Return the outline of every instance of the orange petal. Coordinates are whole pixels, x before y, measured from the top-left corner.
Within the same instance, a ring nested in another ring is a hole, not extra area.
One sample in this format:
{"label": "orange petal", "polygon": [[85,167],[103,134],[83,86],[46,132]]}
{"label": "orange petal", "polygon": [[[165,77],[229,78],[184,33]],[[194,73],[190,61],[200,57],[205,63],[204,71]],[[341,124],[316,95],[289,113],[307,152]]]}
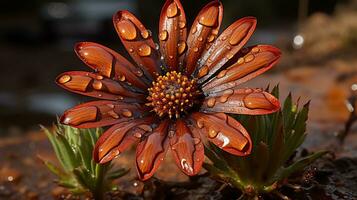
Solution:
{"label": "orange petal", "polygon": [[122,122],[113,126],[103,133],[103,134],[99,139],[96,144],[93,152],[93,156],[95,161],[102,164],[110,161],[113,159],[135,142],[139,140],[145,133],[152,131],[151,124],[154,118],[150,117],[142,119],[134,119],[126,122]]}
{"label": "orange petal", "polygon": [[66,72],[59,75],[56,79],[56,83],[61,87],[69,91],[79,94],[92,97],[109,100],[120,100],[133,99],[134,101],[145,100],[145,95],[131,91],[122,86],[119,82],[113,80],[94,73],[79,71],[72,71],[70,72]]}
{"label": "orange petal", "polygon": [[128,121],[132,119],[140,117],[144,115],[144,113],[148,112],[147,108],[140,105],[136,103],[127,103],[115,101],[106,101],[103,100],[99,101],[94,101],[78,105],[66,111],[63,115],[60,120],[63,124],[69,125],[80,128],[92,128],[111,125],[121,122]]}
{"label": "orange petal", "polygon": [[228,89],[221,92],[211,94],[206,98],[201,107],[201,110],[205,112],[220,112],[237,114],[260,115],[265,114],[269,114],[277,111],[280,109],[280,105],[279,100],[270,94],[259,89],[238,89],[234,90],[232,89]]}
{"label": "orange petal", "polygon": [[236,54],[246,43],[254,32],[256,25],[256,19],[253,17],[245,17],[235,22],[226,29],[217,39],[214,43],[207,51],[203,52],[202,57],[200,61],[198,66],[199,68],[197,74],[200,83],[204,82],[216,72]]}
{"label": "orange petal", "polygon": [[161,122],[159,126],[153,130],[153,132],[141,141],[137,147],[136,156],[136,164],[138,175],[141,180],[146,180],[150,178],[155,172],[159,166],[164,157],[169,146],[169,142],[167,138],[167,132],[169,125],[169,119]]}
{"label": "orange petal", "polygon": [[233,118],[223,113],[206,114],[197,112],[190,115],[196,122],[195,124],[197,128],[201,130],[201,133],[205,133],[210,141],[216,145],[223,150],[238,156],[242,156],[249,155],[251,151],[252,147],[252,142],[250,136],[241,124]]}
{"label": "orange petal", "polygon": [[184,173],[190,176],[196,175],[200,170],[202,166],[204,159],[204,147],[198,132],[194,132],[190,130],[190,129],[183,120],[177,120],[175,133],[170,139],[170,144],[172,151],[174,157],[177,165]]}
{"label": "orange petal", "polygon": [[114,80],[118,80],[124,82],[142,89],[146,90],[149,84],[149,80],[145,76],[144,72],[139,68],[135,66],[119,54],[112,50],[102,45],[96,43],[88,42],[82,42],[75,45],[75,51],[81,60],[85,63],[90,67],[98,72],[99,74],[108,78],[114,78]]}
{"label": "orange petal", "polygon": [[209,3],[200,11],[195,20],[188,35],[187,43],[188,49],[186,55],[186,63],[185,65],[186,69],[186,73],[189,75],[195,70],[198,60],[201,56],[202,52],[210,47],[215,40],[217,36],[221,23],[223,16],[223,7],[221,3],[217,1],[213,1]]}
{"label": "orange petal", "polygon": [[158,52],[156,49],[154,41],[152,39],[151,32],[143,26],[143,25],[134,15],[127,11],[118,11],[113,17],[113,22],[117,32],[123,44],[130,55],[143,71],[146,71],[151,74],[152,77],[156,77],[161,72],[160,67],[160,57]]}
{"label": "orange petal", "polygon": [[159,31],[160,49],[165,63],[168,67],[169,71],[178,69],[180,63],[182,64],[184,56],[184,52],[187,48],[186,39],[187,35],[186,20],[184,10],[179,0],[167,0],[164,5],[161,12],[159,26]]}
{"label": "orange petal", "polygon": [[212,93],[224,90],[235,87],[265,72],[273,67],[278,61],[281,56],[280,50],[272,46],[268,45],[259,45],[255,46],[249,47],[247,49],[241,50],[238,54],[237,61],[232,65],[226,69],[221,71],[218,75],[213,78],[203,86],[202,90],[206,93]]}

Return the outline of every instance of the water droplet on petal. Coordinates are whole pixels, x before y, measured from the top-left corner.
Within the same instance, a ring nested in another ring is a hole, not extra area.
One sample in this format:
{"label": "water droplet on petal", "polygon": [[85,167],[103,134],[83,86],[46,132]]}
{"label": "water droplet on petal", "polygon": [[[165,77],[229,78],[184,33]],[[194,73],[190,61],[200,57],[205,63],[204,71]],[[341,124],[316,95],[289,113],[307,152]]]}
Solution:
{"label": "water droplet on petal", "polygon": [[71,80],[71,76],[67,75],[62,75],[64,76],[61,76],[58,80],[59,83],[63,84]]}
{"label": "water droplet on petal", "polygon": [[101,81],[96,81],[96,80],[92,83],[92,87],[96,90],[101,90],[103,85]]}
{"label": "water droplet on petal", "polygon": [[210,7],[202,13],[199,19],[199,23],[203,25],[211,27],[212,26],[216,25],[217,20],[218,18],[219,8],[216,6],[212,6]]}
{"label": "water droplet on petal", "polygon": [[193,138],[194,144],[196,145],[200,143],[201,141],[201,139],[199,138]]}
{"label": "water droplet on petal", "polygon": [[203,128],[204,126],[204,125],[203,121],[197,120],[197,122],[196,123],[198,128]]}
{"label": "water droplet on petal", "polygon": [[137,37],[137,33],[136,28],[132,22],[128,20],[123,20],[119,22],[117,26],[121,37],[125,39],[126,40],[133,40]]}
{"label": "water droplet on petal", "polygon": [[193,27],[191,33],[194,34],[197,32],[197,27]]}
{"label": "water droplet on petal", "polygon": [[250,55],[247,55],[244,59],[246,63],[251,62],[253,59],[254,61],[255,56],[252,54],[248,54]]}
{"label": "water droplet on petal", "polygon": [[149,56],[151,53],[151,47],[149,45],[145,44],[141,45],[138,49],[138,54],[143,57],[145,56]]}
{"label": "water droplet on petal", "polygon": [[104,77],[100,75],[97,75],[96,78],[98,80],[102,80]]}
{"label": "water droplet on petal", "polygon": [[145,30],[141,31],[141,36],[145,39],[146,39],[151,36],[151,31],[149,30]]}
{"label": "water droplet on petal", "polygon": [[168,33],[165,29],[163,32],[162,30],[159,34],[159,40],[164,41],[168,38]]}
{"label": "water droplet on petal", "polygon": [[214,107],[214,106],[216,102],[216,101],[215,97],[211,97],[213,98],[208,99],[207,104],[207,106],[211,108]]}
{"label": "water droplet on petal", "polygon": [[180,21],[179,23],[179,27],[182,29],[185,28],[186,24],[184,21]]}
{"label": "water droplet on petal", "polygon": [[208,131],[208,134],[209,138],[215,138],[217,136],[218,132],[214,129],[212,128],[214,127],[210,127]]}
{"label": "water droplet on petal", "polygon": [[250,109],[262,109],[271,110],[275,108],[275,106],[267,99],[263,93],[251,93],[247,95],[243,100],[245,106]]}
{"label": "water droplet on petal", "polygon": [[257,47],[254,47],[251,51],[254,53],[257,53],[261,50]]}
{"label": "water droplet on petal", "polygon": [[175,17],[178,13],[178,8],[175,2],[173,2],[168,6],[167,11],[167,16],[170,18]]}
{"label": "water droplet on petal", "polygon": [[183,54],[186,49],[186,43],[184,42],[180,42],[178,45],[178,53],[179,55]]}
{"label": "water droplet on petal", "polygon": [[215,38],[215,36],[214,35],[210,35],[207,39],[207,40],[209,43],[213,41]]}
{"label": "water droplet on petal", "polygon": [[117,119],[119,118],[119,115],[112,110],[108,111],[108,113],[112,118]]}
{"label": "water droplet on petal", "polygon": [[199,48],[198,47],[194,47],[193,50],[194,52],[198,52]]}
{"label": "water droplet on petal", "polygon": [[123,109],[122,111],[122,115],[126,117],[132,117],[133,113],[129,110],[127,109]]}
{"label": "water droplet on petal", "polygon": [[126,78],[124,75],[119,75],[118,78],[118,80],[123,82],[124,80],[125,82]]}
{"label": "water droplet on petal", "polygon": [[136,132],[132,135],[137,138],[141,138],[142,136],[143,135],[139,132]]}
{"label": "water droplet on petal", "polygon": [[227,71],[228,70],[222,70],[217,76],[218,79],[224,77],[226,75]]}
{"label": "water droplet on petal", "polygon": [[243,59],[242,57],[238,59],[237,64],[239,65],[244,63],[244,57]]}
{"label": "water droplet on petal", "polygon": [[203,66],[199,71],[198,74],[198,78],[200,78],[208,74],[209,69],[207,65]]}
{"label": "water droplet on petal", "polygon": [[200,37],[199,36],[198,41],[202,42],[204,40],[202,39],[204,38]]}

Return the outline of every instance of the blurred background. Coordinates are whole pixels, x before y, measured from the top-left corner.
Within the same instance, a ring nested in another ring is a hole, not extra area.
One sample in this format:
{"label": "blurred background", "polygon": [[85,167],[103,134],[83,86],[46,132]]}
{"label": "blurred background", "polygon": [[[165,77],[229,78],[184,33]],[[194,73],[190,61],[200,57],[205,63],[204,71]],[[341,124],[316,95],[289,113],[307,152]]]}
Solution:
{"label": "blurred background", "polygon": [[[159,14],[164,1],[160,0],[151,1],[145,0],[68,0],[64,1],[48,0],[35,0],[17,1],[1,0],[0,5],[0,65],[1,69],[0,78],[0,136],[15,134],[20,134],[29,130],[38,130],[39,124],[49,125],[56,120],[56,115],[60,115],[64,110],[80,102],[85,101],[84,97],[67,92],[54,85],[54,79],[59,73],[69,70],[85,70],[89,69],[74,55],[73,46],[78,41],[93,41],[101,43],[126,55],[112,25],[111,17],[118,10],[126,9],[136,14],[152,32],[156,41]],[[239,0],[223,0],[224,8],[224,19],[223,28],[241,17],[250,15],[258,17],[258,28],[250,43],[262,43],[273,44],[281,48],[284,52],[284,58],[276,68],[265,77],[264,85],[271,81],[279,82],[292,91],[303,86],[294,84],[309,77],[318,84],[307,82],[307,89],[312,85],[323,85],[319,78],[337,73],[333,70],[320,72],[313,71],[317,68],[325,68],[332,59],[337,59],[337,64],[347,77],[355,70],[357,43],[357,0],[253,0],[249,1]],[[205,0],[182,0],[190,24],[200,9],[209,1]],[[305,90],[301,90],[300,94],[308,96]],[[322,91],[317,87],[317,94]],[[341,111],[345,109],[342,103]]]}

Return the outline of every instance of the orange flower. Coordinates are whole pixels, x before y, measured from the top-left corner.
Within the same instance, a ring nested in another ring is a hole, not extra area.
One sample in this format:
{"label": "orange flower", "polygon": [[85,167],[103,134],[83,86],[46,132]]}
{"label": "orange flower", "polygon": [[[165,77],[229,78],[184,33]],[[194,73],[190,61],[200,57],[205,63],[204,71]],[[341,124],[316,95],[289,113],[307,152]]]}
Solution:
{"label": "orange flower", "polygon": [[127,11],[120,11],[113,16],[114,25],[122,42],[135,64],[130,62],[116,52],[99,44],[87,42],[77,44],[75,50],[80,59],[95,71],[93,72],[72,71],[61,74],[56,81],[60,86],[72,92],[101,99],[79,105],[66,111],[61,118],[62,123],[81,128],[88,128],[113,125],[100,137],[93,153],[95,161],[102,163],[110,161],[135,142],[139,142],[136,154],[136,164],[139,177],[144,181],[154,174],[170,147],[179,168],[187,175],[195,175],[200,171],[204,157],[203,140],[207,139],[222,149],[235,155],[242,156],[249,154],[253,145],[250,136],[241,124],[225,113],[255,115],[268,114],[279,110],[280,104],[276,98],[260,89],[239,89],[237,86],[267,71],[279,60],[281,53],[277,48],[267,45],[259,45],[243,48],[255,29],[257,20],[252,17],[245,17],[233,23],[218,36],[223,14],[223,7],[219,1],[214,1],[206,5],[199,13],[188,33],[184,10],[179,0],[167,0],[161,12],[158,37],[160,44],[155,44],[151,34],[135,16]]}

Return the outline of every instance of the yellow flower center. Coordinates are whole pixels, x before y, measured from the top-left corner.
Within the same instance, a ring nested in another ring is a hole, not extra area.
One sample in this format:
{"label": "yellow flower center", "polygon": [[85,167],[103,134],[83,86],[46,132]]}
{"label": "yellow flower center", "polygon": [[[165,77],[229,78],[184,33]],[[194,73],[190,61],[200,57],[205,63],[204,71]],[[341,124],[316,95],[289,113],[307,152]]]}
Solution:
{"label": "yellow flower center", "polygon": [[160,117],[166,114],[171,118],[174,116],[177,118],[179,118],[181,114],[185,113],[196,103],[198,95],[200,94],[196,84],[196,79],[189,80],[188,76],[182,75],[180,72],[172,71],[167,73],[164,75],[158,76],[156,80],[152,83],[152,87],[148,89],[149,93],[147,106],[151,106],[153,109]]}

